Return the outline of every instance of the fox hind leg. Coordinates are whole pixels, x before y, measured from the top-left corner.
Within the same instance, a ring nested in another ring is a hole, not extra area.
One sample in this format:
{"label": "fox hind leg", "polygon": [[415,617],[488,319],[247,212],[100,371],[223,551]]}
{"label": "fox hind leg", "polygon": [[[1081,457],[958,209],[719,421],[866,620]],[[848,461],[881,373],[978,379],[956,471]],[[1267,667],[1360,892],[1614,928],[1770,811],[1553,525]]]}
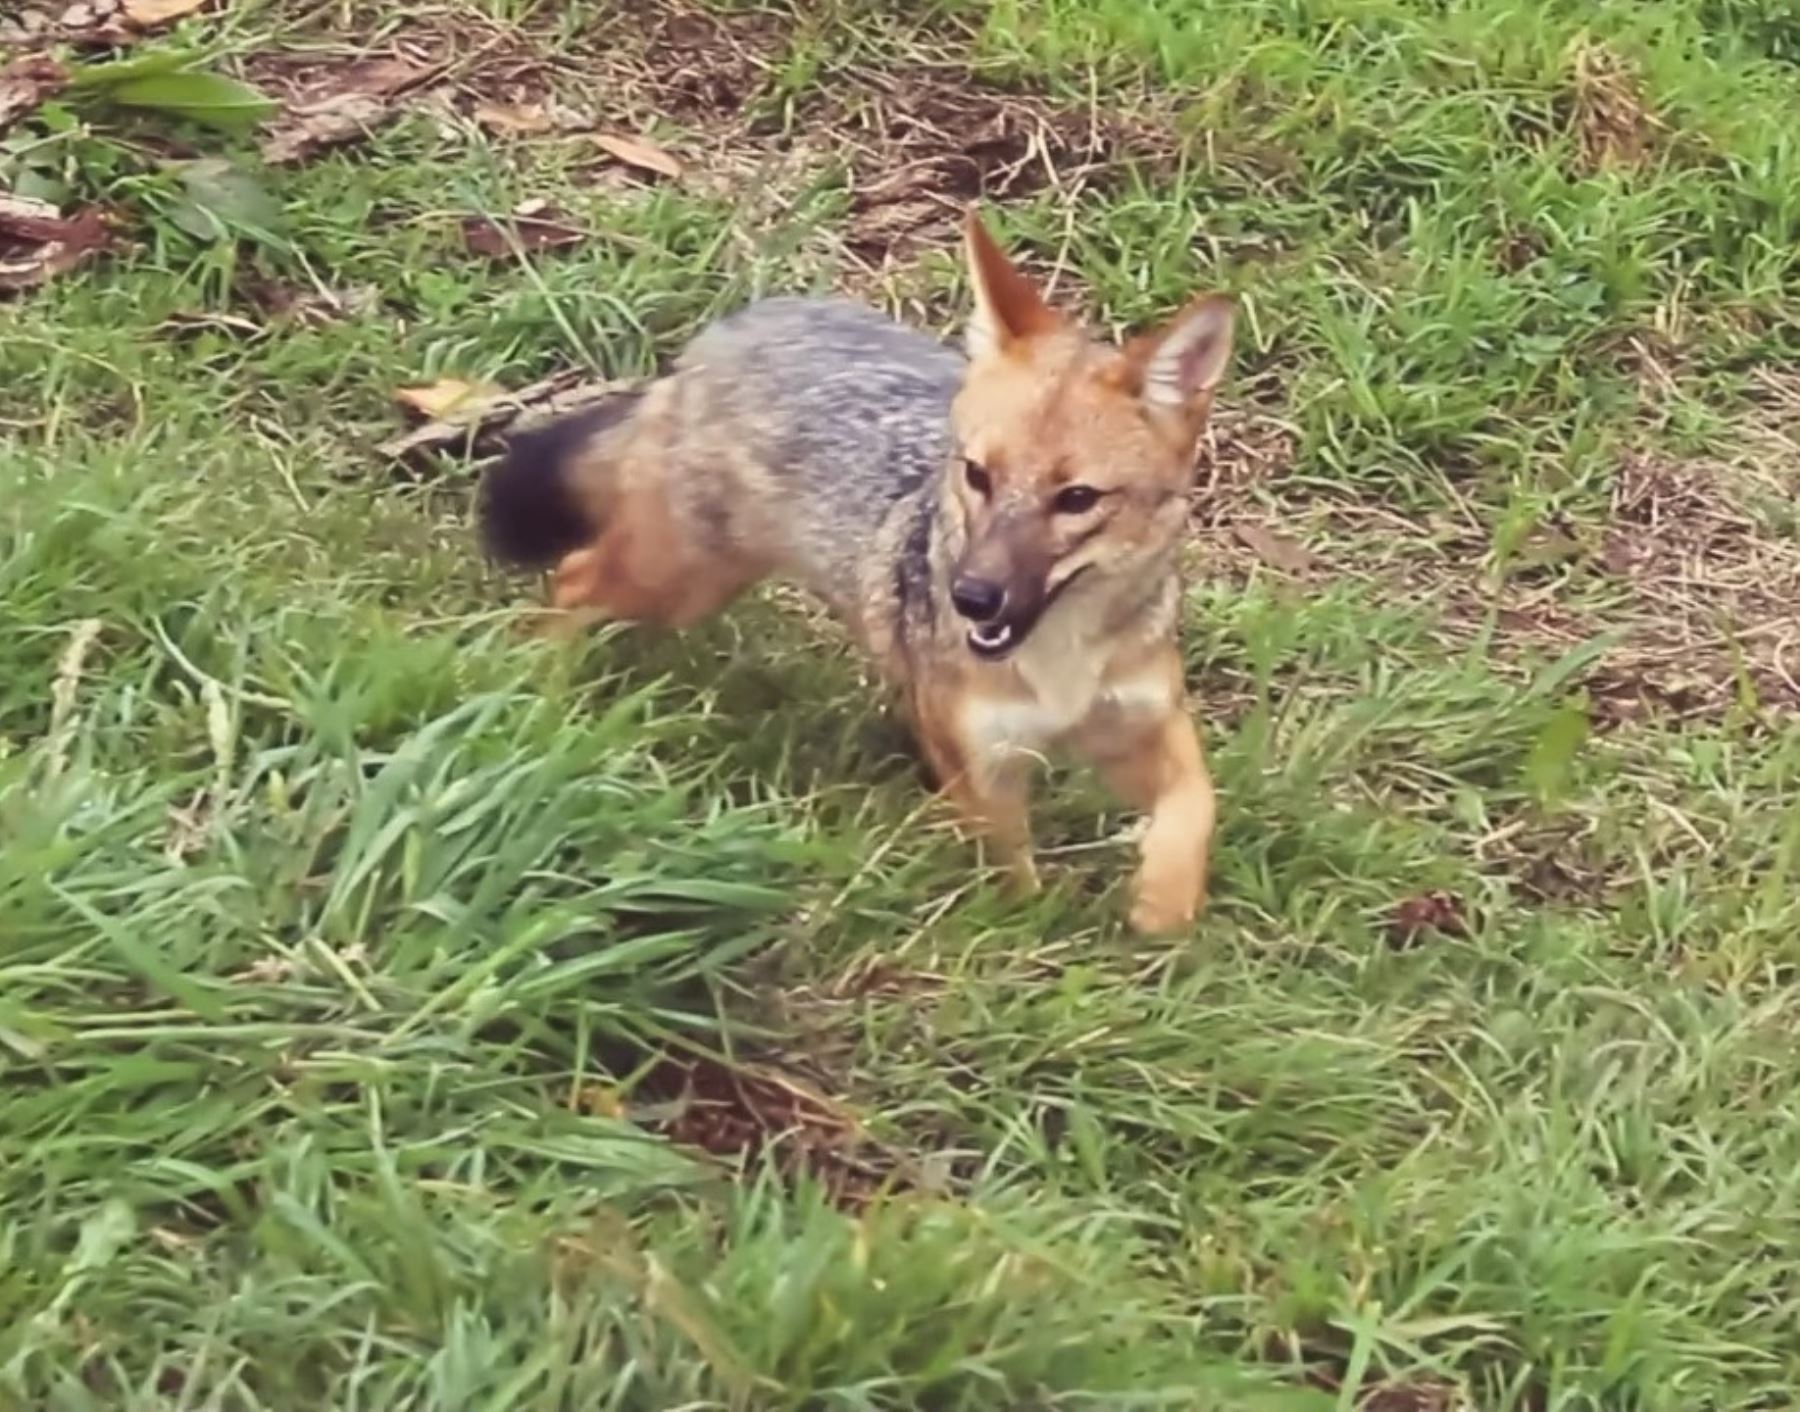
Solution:
{"label": "fox hind leg", "polygon": [[550,601],[559,625],[552,631],[575,631],[604,619],[638,622],[676,629],[690,626],[718,612],[764,575],[764,567],[728,550],[697,546],[681,529],[661,493],[654,490],[621,495],[595,541],[564,556],[553,573]]}

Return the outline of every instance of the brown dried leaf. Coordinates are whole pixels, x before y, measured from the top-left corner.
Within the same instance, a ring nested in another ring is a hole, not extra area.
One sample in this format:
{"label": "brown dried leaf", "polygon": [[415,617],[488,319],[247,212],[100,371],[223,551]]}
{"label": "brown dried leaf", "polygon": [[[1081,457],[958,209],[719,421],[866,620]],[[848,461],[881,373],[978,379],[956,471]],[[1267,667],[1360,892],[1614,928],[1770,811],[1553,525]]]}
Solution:
{"label": "brown dried leaf", "polygon": [[278,120],[262,148],[263,159],[271,165],[281,165],[297,161],[325,148],[366,136],[389,115],[390,105],[383,99],[371,94],[350,93],[336,95],[287,110]]}
{"label": "brown dried leaf", "polygon": [[508,259],[518,250],[530,253],[567,248],[582,243],[587,237],[584,231],[565,222],[553,208],[546,208],[546,214],[517,217],[503,226],[488,217],[478,216],[465,217],[462,226],[465,245],[471,252],[492,259]]}
{"label": "brown dried leaf", "polygon": [[1254,523],[1246,521],[1240,521],[1233,525],[1233,533],[1238,540],[1253,551],[1266,564],[1282,572],[1297,575],[1303,574],[1315,567],[1317,562],[1313,555],[1296,541]]}
{"label": "brown dried leaf", "polygon": [[118,21],[119,0],[79,0],[52,15],[43,8],[28,5],[21,10],[16,4],[0,5],[0,46],[19,46],[35,44],[42,40],[71,43],[86,48],[128,46],[142,36]]}
{"label": "brown dried leaf", "polygon": [[616,159],[630,166],[675,180],[680,180],[685,170],[679,159],[662,147],[645,139],[618,134],[596,134],[593,139],[597,145]]}
{"label": "brown dried leaf", "polygon": [[13,122],[29,114],[64,87],[68,77],[66,68],[52,57],[42,54],[26,54],[0,68],[0,135],[4,134]]}
{"label": "brown dried leaf", "polygon": [[196,11],[206,4],[208,0],[123,0],[122,10],[126,21],[139,28],[149,28],[169,23]]}
{"label": "brown dried leaf", "polygon": [[240,280],[236,291],[247,304],[272,319],[289,319],[316,328],[343,318],[359,317],[380,310],[382,293],[374,286],[335,288],[318,283],[304,288],[257,274],[248,274]]}
{"label": "brown dried leaf", "polygon": [[383,97],[393,97],[418,85],[439,71],[439,67],[427,66],[406,58],[384,55],[355,61],[332,71],[323,82],[310,86],[305,96],[309,101],[334,94],[363,93]]}
{"label": "brown dried leaf", "polygon": [[935,197],[925,196],[882,203],[857,211],[848,224],[846,234],[851,246],[866,258],[878,261],[915,243],[918,235],[935,227],[948,227],[955,209]]}
{"label": "brown dried leaf", "polygon": [[55,205],[0,193],[0,293],[33,287],[72,269],[90,254],[110,243],[111,236],[104,215],[98,207],[85,207],[70,218],[62,218]]}
{"label": "brown dried leaf", "polygon": [[288,104],[274,123],[261,151],[265,160],[274,166],[301,160],[327,147],[363,138],[394,115],[394,98],[428,78],[435,70],[402,59],[387,57],[352,63],[331,74],[323,84],[309,86],[304,96]]}
{"label": "brown dried leaf", "polygon": [[9,238],[16,241],[40,241],[58,238],[64,224],[59,208],[50,202],[0,192],[0,238]]}
{"label": "brown dried leaf", "polygon": [[394,394],[395,400],[426,418],[449,419],[465,422],[479,419],[482,409],[496,398],[506,395],[504,389],[492,383],[471,383],[460,379],[446,378],[427,385],[398,389]]}

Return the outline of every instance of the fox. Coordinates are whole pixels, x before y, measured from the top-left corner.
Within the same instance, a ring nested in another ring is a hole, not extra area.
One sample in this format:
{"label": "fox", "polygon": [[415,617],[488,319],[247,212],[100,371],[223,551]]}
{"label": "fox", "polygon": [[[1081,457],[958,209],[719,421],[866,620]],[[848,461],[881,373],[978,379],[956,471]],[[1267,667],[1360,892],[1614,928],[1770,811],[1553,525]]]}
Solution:
{"label": "fox", "polygon": [[1038,890],[1028,813],[1035,765],[1062,750],[1092,765],[1125,806],[1145,813],[1127,921],[1139,934],[1164,935],[1190,927],[1206,902],[1216,795],[1189,700],[1177,634],[1184,591],[1181,559],[1200,444],[1231,353],[1236,303],[1226,294],[1202,294],[1161,327],[1113,344],[1054,307],[968,208],[961,246],[972,302],[961,349],[845,298],[773,295],[751,303],[703,328],[660,377],[513,438],[482,484],[477,513],[487,554],[503,564],[549,571],[548,618],[561,634],[610,620],[681,630],[715,614],[765,578],[793,582],[822,600],[895,693],[935,784],[988,857],[1024,893]]}

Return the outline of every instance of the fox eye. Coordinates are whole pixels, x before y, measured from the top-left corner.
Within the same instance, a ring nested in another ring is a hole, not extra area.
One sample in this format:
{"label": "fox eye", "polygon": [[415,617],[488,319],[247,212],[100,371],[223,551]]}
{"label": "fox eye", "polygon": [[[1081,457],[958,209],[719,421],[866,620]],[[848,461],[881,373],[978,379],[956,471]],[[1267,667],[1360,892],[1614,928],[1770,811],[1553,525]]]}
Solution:
{"label": "fox eye", "polygon": [[1077,484],[1067,486],[1060,490],[1052,500],[1052,507],[1056,513],[1072,515],[1082,514],[1093,508],[1100,500],[1100,492],[1093,487]]}
{"label": "fox eye", "polygon": [[970,489],[985,499],[991,493],[991,481],[987,471],[973,460],[965,459],[963,464],[965,479]]}

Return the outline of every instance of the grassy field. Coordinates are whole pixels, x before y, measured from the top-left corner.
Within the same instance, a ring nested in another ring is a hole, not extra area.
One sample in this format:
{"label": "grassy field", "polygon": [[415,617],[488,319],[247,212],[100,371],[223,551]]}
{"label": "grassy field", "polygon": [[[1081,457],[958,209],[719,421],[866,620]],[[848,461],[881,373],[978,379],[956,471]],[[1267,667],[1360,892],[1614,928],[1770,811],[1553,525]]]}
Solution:
{"label": "grassy field", "polygon": [[[30,1409],[996,1408],[1783,1409],[1800,1398],[1800,308],[1800,25],[1784,0],[1085,0],[780,10],[478,0],[383,6],[285,1],[196,14],[145,46],[192,41],[290,107],[410,64],[351,141],[263,169],[256,141],[40,113],[5,139],[0,177],[118,213],[119,247],[0,310],[0,1405]],[[1010,904],[927,807],[904,742],[831,626],[773,593],[680,640],[617,632],[559,651],[517,632],[536,591],[481,564],[467,525],[477,455],[383,456],[402,386],[646,373],[707,319],[761,291],[842,287],[944,330],[962,309],[950,232],[972,194],[1064,302],[1113,327],[1148,321],[1210,285],[1241,297],[1245,333],[1198,489],[1185,641],[1222,795],[1213,907],[1191,937],[1151,946],[1120,929],[1129,823],[1073,777],[1043,818],[1048,893]],[[617,160],[593,132],[653,139],[681,176]],[[519,210],[552,224],[482,243]]]}

